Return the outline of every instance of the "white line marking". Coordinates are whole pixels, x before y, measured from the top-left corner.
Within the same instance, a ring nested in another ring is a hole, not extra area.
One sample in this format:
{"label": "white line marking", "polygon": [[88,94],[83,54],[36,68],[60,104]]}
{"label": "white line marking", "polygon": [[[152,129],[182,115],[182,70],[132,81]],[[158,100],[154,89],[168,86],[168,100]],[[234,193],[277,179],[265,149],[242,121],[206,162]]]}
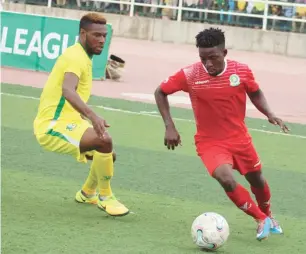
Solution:
{"label": "white line marking", "polygon": [[[169,103],[173,105],[180,104],[191,106],[191,102],[189,97],[187,96],[181,96],[173,95],[169,95],[168,97]],[[121,93],[121,96],[132,98],[134,98],[142,100],[155,101],[154,95],[153,94],[139,93]],[[248,110],[252,110],[256,109],[255,106],[248,100],[246,105],[246,109]]]}
{"label": "white line marking", "polygon": [[159,113],[156,111],[140,111],[140,113],[147,114],[154,114],[155,115]]}
{"label": "white line marking", "polygon": [[[126,110],[115,108],[101,106],[95,105],[90,105],[88,106],[100,108],[108,111],[112,111],[129,114],[136,115],[140,115],[154,117],[161,118],[161,116],[159,115],[154,114],[147,112],[149,113],[143,112],[138,112]],[[258,129],[251,128],[247,128],[250,130],[256,132],[260,132],[270,134],[285,136],[298,138],[305,139],[306,139],[306,136],[292,134],[288,134],[280,132],[276,132]],[[31,99],[35,100],[39,100],[39,98],[37,97],[28,96],[20,95],[16,94],[4,93],[1,92],[2,95],[15,97],[18,98]],[[178,118],[172,118],[177,121],[190,122],[194,123],[194,120]]]}
{"label": "white line marking", "polygon": [[[134,98],[144,100],[154,101],[155,99],[153,94],[137,93],[121,93],[121,96],[132,98]],[[178,96],[170,95],[169,97],[168,95],[169,103],[172,104],[178,104],[191,105],[191,103],[189,97],[185,96]]]}

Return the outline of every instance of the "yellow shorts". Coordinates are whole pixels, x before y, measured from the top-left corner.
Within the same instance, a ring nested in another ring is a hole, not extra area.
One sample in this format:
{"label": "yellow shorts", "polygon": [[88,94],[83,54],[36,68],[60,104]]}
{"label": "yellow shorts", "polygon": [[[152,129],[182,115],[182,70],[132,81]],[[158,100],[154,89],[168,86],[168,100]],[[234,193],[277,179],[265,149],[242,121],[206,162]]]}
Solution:
{"label": "yellow shorts", "polygon": [[45,127],[44,130],[40,129],[40,126],[36,127],[36,138],[38,142],[42,147],[48,151],[56,152],[62,154],[67,154],[71,155],[76,158],[77,161],[86,163],[87,161],[86,155],[89,156],[93,156],[94,151],[90,151],[85,153],[80,153],[80,142],[82,137],[86,130],[92,126],[89,122],[81,118],[76,120],[64,119],[58,120],[55,122],[50,122],[49,128],[46,131]]}

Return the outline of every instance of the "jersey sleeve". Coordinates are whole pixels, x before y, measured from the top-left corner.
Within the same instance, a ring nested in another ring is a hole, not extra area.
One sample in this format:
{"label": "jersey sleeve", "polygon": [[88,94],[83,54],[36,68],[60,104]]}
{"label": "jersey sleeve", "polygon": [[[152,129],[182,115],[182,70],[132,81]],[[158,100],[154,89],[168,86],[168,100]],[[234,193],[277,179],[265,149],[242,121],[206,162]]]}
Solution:
{"label": "jersey sleeve", "polygon": [[259,86],[257,82],[254,77],[252,70],[249,68],[247,68],[247,72],[245,84],[245,88],[247,93],[250,93],[255,92],[259,90]]}
{"label": "jersey sleeve", "polygon": [[64,62],[65,60],[65,65],[64,72],[66,73],[68,72],[73,73],[79,78],[81,77],[82,71],[82,65],[81,65],[79,60],[71,58],[72,57],[65,57]]}
{"label": "jersey sleeve", "polygon": [[176,92],[181,91],[188,92],[188,88],[187,81],[185,74],[183,70],[181,70],[172,75],[162,82],[160,86],[161,90],[166,94],[172,94]]}

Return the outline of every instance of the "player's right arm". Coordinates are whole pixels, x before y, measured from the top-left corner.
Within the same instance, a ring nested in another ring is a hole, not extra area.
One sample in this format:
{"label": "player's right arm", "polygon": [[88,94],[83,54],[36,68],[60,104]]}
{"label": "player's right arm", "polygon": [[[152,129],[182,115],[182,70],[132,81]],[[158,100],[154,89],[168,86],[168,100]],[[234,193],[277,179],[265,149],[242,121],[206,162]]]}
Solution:
{"label": "player's right arm", "polygon": [[165,132],[164,145],[173,150],[177,146],[181,143],[180,135],[176,129],[174,122],[171,116],[169,103],[168,99],[168,95],[172,94],[179,91],[183,91],[187,92],[188,88],[186,78],[184,72],[181,70],[167,79],[155,90],[155,99],[160,113],[163,119],[165,126],[166,131]]}
{"label": "player's right arm", "polygon": [[79,81],[79,79],[81,75],[81,71],[78,67],[72,68],[74,67],[69,67],[66,71],[64,75],[64,79],[62,87],[62,94],[75,110],[79,112],[82,116],[88,119],[92,122],[93,127],[95,131],[100,138],[104,138],[103,137],[106,127],[109,127],[105,120],[96,115],[94,111],[85,103],[83,101],[80,97],[77,92],[76,92]]}

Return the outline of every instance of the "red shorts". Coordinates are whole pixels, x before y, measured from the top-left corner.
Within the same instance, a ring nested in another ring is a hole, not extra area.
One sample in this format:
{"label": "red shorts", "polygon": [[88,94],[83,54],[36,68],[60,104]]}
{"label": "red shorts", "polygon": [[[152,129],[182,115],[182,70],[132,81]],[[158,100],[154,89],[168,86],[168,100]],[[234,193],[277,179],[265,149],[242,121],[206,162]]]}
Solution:
{"label": "red shorts", "polygon": [[198,142],[196,143],[197,152],[208,171],[211,176],[216,168],[223,164],[231,164],[233,168],[237,170],[242,176],[250,172],[253,172],[261,170],[261,164],[260,159],[258,155],[252,142],[251,141],[246,143],[240,143],[220,142],[212,144],[206,144]]}

